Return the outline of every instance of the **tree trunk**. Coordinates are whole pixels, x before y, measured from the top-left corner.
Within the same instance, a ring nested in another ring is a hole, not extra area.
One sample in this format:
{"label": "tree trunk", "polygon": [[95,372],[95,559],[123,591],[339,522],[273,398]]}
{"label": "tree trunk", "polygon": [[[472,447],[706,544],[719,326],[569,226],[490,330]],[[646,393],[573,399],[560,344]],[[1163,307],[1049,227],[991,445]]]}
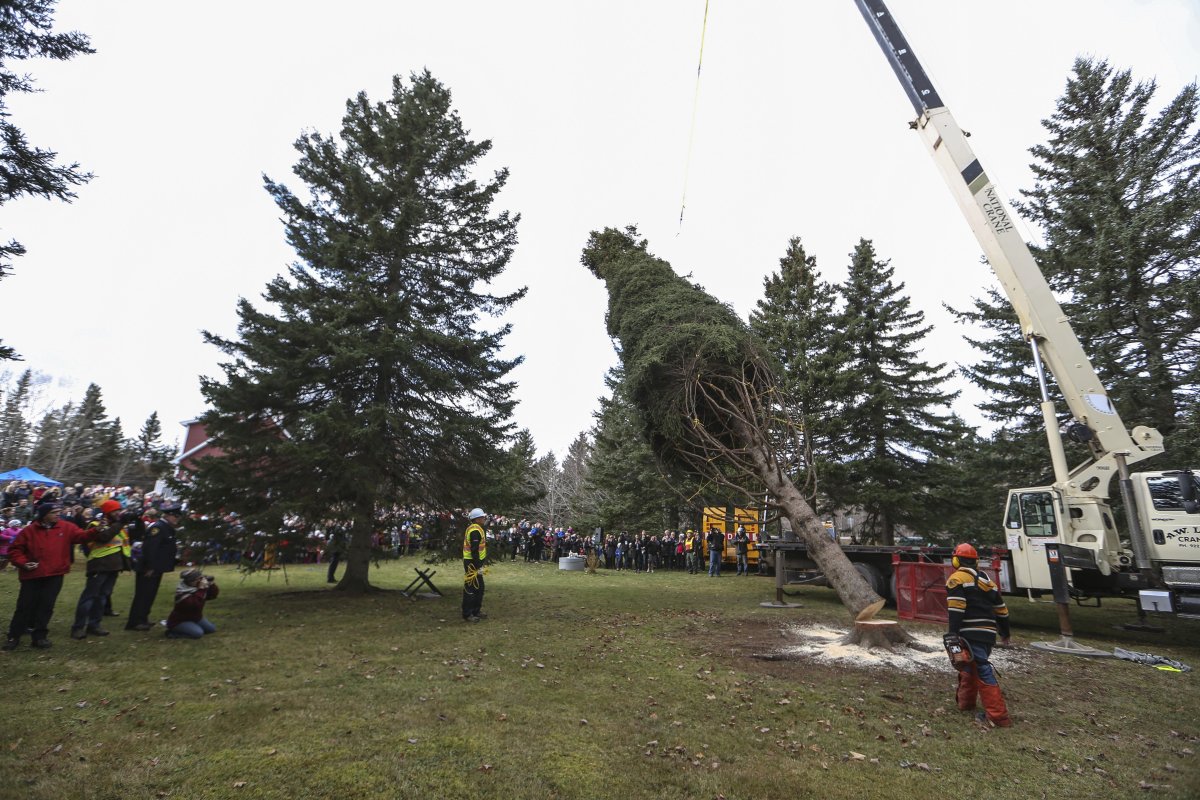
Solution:
{"label": "tree trunk", "polygon": [[[869,586],[842,551],[839,545],[827,535],[821,522],[801,493],[768,457],[766,446],[758,445],[749,448],[760,478],[769,491],[774,495],[790,521],[794,532],[805,542],[808,554],[816,563],[843,603],[856,619],[868,619],[886,604]],[[761,442],[750,427],[741,424],[739,432],[748,444]]]}
{"label": "tree trunk", "polygon": [[353,593],[366,593],[376,590],[369,582],[369,570],[373,545],[373,536],[374,520],[370,513],[362,515],[357,515],[354,519],[346,555],[346,569],[335,590]]}

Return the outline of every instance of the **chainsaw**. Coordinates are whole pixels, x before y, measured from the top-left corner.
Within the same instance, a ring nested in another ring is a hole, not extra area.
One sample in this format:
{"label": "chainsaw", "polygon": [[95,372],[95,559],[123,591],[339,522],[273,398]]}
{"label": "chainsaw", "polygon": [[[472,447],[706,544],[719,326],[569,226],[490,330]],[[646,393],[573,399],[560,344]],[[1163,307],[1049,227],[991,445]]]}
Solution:
{"label": "chainsaw", "polygon": [[958,634],[948,633],[943,636],[943,645],[950,659],[952,667],[958,670],[968,669],[974,661],[974,657],[968,642]]}

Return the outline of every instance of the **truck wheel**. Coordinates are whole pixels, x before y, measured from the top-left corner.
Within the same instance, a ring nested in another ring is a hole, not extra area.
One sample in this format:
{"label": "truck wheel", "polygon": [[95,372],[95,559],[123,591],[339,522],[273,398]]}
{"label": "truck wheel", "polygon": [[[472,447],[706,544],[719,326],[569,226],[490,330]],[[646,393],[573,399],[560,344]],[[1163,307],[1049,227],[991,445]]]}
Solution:
{"label": "truck wheel", "polygon": [[857,562],[853,565],[869,586],[876,594],[883,598],[887,599],[887,592],[884,579],[880,570],[873,565],[869,564]]}

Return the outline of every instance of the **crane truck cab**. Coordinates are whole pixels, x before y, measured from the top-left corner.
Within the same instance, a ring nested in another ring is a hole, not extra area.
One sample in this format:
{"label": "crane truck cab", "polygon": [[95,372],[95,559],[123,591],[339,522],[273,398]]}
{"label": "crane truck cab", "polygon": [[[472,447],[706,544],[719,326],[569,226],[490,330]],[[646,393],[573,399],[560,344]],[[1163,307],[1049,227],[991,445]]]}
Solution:
{"label": "crane truck cab", "polygon": [[[1146,588],[1133,568],[1135,557],[1130,540],[1121,541],[1112,512],[1106,501],[1081,502],[1080,498],[1066,499],[1054,485],[1010,490],[1005,515],[1006,546],[1011,550],[1015,582],[1024,589],[1049,591],[1051,587],[1045,544],[1055,542],[1075,547],[1073,563],[1084,561],[1072,575],[1076,589],[1110,594]],[[1189,472],[1149,472],[1130,475],[1140,531],[1147,540],[1149,560],[1166,584],[1184,593],[1200,591],[1200,514],[1194,506],[1189,512],[1184,497],[1189,486],[1194,494],[1200,492],[1195,476]],[[1089,576],[1087,570],[1094,570],[1097,575]]]}
{"label": "crane truck cab", "polygon": [[[1180,593],[1200,594],[1200,501],[1200,479],[1190,471],[1173,471],[1134,474],[1134,487],[1142,528],[1146,536],[1151,561],[1161,573],[1163,582]],[[1183,607],[1200,609],[1200,602],[1193,604],[1185,597]]]}

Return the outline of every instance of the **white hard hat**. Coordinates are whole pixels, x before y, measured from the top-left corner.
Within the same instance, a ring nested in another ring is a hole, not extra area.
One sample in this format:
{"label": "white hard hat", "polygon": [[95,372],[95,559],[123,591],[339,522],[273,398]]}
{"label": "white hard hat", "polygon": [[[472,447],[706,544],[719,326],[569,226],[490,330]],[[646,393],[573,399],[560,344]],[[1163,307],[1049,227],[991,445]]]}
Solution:
{"label": "white hard hat", "polygon": [[480,508],[477,507],[472,509],[467,516],[472,520],[484,517],[486,516],[485,512]]}

